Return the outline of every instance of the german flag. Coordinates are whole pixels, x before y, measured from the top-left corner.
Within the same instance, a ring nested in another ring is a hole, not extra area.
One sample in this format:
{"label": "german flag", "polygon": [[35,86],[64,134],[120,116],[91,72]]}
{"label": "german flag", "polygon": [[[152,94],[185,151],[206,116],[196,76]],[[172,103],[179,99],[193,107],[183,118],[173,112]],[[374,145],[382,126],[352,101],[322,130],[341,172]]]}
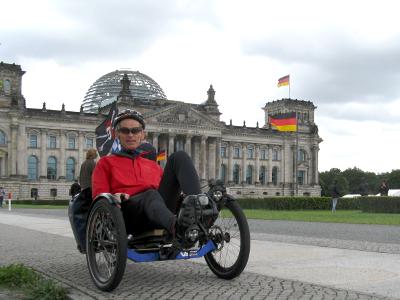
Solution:
{"label": "german flag", "polygon": [[269,123],[273,126],[279,131],[287,131],[285,132],[297,131],[297,123],[296,112],[290,112],[292,113],[287,113],[281,114],[274,116],[269,116]]}
{"label": "german flag", "polygon": [[278,84],[277,86],[279,87],[284,86],[288,86],[290,82],[290,75],[287,75],[279,79],[278,80]]}
{"label": "german flag", "polygon": [[161,161],[162,161],[166,159],[166,154],[165,150],[163,150],[159,152],[156,159],[158,161],[156,162]]}

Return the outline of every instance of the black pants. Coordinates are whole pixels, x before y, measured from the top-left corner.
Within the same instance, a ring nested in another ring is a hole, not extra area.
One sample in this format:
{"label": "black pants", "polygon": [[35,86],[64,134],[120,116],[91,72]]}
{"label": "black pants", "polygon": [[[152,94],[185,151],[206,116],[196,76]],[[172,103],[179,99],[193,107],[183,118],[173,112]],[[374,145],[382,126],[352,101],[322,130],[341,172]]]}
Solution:
{"label": "black pants", "polygon": [[123,215],[125,220],[126,228],[128,233],[139,233],[154,228],[163,228],[171,232],[173,224],[175,223],[175,216],[178,200],[181,192],[188,195],[199,194],[201,193],[199,178],[191,159],[184,151],[178,151],[169,156],[158,190],[151,189],[139,194],[132,196],[121,204]]}

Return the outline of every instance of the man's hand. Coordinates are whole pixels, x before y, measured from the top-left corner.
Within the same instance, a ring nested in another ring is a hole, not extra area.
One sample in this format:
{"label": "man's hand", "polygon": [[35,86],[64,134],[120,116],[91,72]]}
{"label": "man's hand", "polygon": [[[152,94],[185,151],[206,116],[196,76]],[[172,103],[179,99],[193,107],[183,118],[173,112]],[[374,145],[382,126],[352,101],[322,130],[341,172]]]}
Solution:
{"label": "man's hand", "polygon": [[113,195],[121,202],[126,200],[129,199],[130,195],[125,193],[117,193]]}

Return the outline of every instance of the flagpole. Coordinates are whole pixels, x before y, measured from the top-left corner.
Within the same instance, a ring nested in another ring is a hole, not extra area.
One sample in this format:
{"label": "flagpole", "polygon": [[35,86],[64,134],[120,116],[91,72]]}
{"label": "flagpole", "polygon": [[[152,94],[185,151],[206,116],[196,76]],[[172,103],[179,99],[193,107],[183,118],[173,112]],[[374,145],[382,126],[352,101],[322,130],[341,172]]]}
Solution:
{"label": "flagpole", "polygon": [[[289,100],[290,98],[290,84],[291,86],[290,79],[290,73],[289,75],[289,86],[288,84],[289,90]],[[296,114],[296,116],[297,116],[297,115]]]}

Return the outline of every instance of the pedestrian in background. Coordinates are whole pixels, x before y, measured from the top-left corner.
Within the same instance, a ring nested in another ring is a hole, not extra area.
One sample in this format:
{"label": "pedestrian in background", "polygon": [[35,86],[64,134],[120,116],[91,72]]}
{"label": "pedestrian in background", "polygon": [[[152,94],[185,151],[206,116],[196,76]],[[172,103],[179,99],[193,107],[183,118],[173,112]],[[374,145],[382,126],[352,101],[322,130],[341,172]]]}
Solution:
{"label": "pedestrian in background", "polygon": [[78,180],[74,180],[74,183],[71,185],[69,193],[71,195],[72,199],[76,194],[80,193],[81,190],[81,186],[79,185]]}
{"label": "pedestrian in background", "polygon": [[379,190],[381,196],[388,196],[389,188],[389,187],[386,181],[384,179],[381,184]]}
{"label": "pedestrian in background", "polygon": [[79,179],[80,181],[81,189],[84,190],[87,188],[91,188],[92,184],[91,180],[93,171],[96,165],[96,161],[94,160],[98,157],[96,149],[89,149],[86,154],[86,159],[82,164],[80,170],[80,175]]}
{"label": "pedestrian in background", "polygon": [[332,212],[334,212],[336,211],[336,207],[339,197],[340,199],[340,193],[337,184],[337,180],[334,180],[334,182],[332,188]]}
{"label": "pedestrian in background", "polygon": [[3,201],[5,198],[5,189],[2,187],[0,187],[0,207],[1,209],[3,205]]}

